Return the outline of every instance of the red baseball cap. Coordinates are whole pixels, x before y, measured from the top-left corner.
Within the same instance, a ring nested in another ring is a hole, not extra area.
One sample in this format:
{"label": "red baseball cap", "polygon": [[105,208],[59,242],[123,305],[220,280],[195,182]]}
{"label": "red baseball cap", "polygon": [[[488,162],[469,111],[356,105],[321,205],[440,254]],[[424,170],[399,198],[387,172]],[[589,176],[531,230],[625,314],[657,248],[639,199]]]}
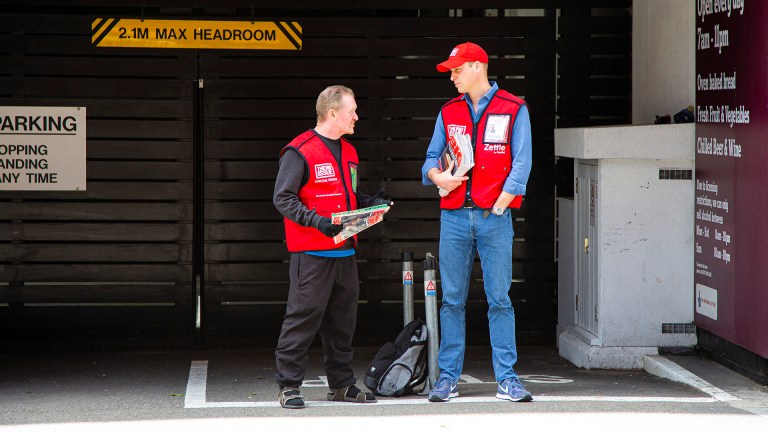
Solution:
{"label": "red baseball cap", "polygon": [[470,42],[466,42],[455,47],[451,52],[447,60],[437,65],[436,67],[439,72],[447,72],[462,65],[467,62],[471,62],[478,61],[487,64],[488,62],[488,54],[479,46]]}

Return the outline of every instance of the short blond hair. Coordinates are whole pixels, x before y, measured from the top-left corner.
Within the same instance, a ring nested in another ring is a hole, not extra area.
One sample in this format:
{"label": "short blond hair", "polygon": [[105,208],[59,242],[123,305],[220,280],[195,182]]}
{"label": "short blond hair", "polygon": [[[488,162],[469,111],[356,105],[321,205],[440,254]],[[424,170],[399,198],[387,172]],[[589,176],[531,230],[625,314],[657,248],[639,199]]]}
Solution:
{"label": "short blond hair", "polygon": [[339,110],[342,106],[343,97],[347,95],[354,97],[354,92],[349,88],[342,85],[335,85],[325,88],[319,95],[316,104],[317,119],[318,123],[325,121],[327,112],[332,109]]}

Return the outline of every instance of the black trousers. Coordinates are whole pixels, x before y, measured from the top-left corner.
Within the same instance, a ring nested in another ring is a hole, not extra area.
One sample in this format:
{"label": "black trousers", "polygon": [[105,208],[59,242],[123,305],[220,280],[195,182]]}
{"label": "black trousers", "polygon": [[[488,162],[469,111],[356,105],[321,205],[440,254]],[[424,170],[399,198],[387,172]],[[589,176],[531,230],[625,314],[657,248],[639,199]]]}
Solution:
{"label": "black trousers", "polygon": [[324,368],[330,388],[341,388],[357,382],[351,365],[353,356],[352,341],[356,324],[359,284],[355,255],[342,258],[328,258],[299,253],[291,254],[289,269],[290,283],[286,312],[277,346],[275,351],[277,372],[274,378],[280,387],[299,387],[304,379],[308,362],[308,351],[316,335],[320,334],[324,355]]}

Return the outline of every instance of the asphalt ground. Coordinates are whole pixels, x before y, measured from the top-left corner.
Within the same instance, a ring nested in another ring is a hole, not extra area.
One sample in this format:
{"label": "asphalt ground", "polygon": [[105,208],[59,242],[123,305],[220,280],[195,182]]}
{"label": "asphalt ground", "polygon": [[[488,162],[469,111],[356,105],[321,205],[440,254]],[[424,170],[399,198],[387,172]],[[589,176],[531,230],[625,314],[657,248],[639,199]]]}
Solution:
{"label": "asphalt ground", "polygon": [[[530,403],[514,403],[496,400],[489,347],[468,347],[459,397],[445,403],[431,403],[419,395],[396,398],[379,398],[379,403],[362,405],[326,401],[320,350],[313,350],[303,392],[308,407],[300,410],[281,409],[277,402],[277,388],[273,380],[274,362],[272,350],[244,350],[60,353],[0,355],[0,431],[92,431],[244,430],[269,431],[295,430],[309,431],[442,431],[483,429],[580,430],[601,431],[668,430],[694,428],[698,431],[717,430],[768,431],[768,389],[711,361],[695,356],[666,357],[699,381],[680,383],[642,371],[588,370],[577,368],[559,356],[555,347],[522,347],[516,370],[535,400]],[[357,348],[354,367],[361,387],[363,373],[376,348]]]}

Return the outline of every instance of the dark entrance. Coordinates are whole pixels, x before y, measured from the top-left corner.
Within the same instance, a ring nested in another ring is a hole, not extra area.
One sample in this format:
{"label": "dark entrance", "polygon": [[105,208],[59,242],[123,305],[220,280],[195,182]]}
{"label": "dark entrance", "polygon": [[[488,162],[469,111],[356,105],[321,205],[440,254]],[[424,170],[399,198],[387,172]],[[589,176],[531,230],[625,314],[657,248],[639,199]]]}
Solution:
{"label": "dark entrance", "polygon": [[[439,106],[456,92],[446,77],[433,69],[455,44],[475,40],[494,56],[490,72],[501,86],[525,98],[531,107],[534,136],[534,167],[526,202],[515,219],[514,282],[511,288],[521,343],[551,343],[554,339],[556,284],[554,252],[554,199],[557,179],[552,136],[558,117],[564,126],[629,122],[630,21],[627,3],[616,9],[557,9],[558,2],[547,2],[547,9],[445,9],[441,2],[422,0],[401,8],[380,5],[348,10],[296,6],[290,10],[237,8],[119,8],[104,6],[41,9],[22,2],[0,13],[0,105],[86,106],[88,111],[88,190],[84,192],[0,192],[0,321],[7,350],[78,342],[108,346],[207,343],[274,343],[281,320],[287,288],[287,267],[281,220],[270,202],[279,149],[294,135],[314,125],[314,100],[321,89],[330,84],[343,83],[356,91],[361,119],[352,139],[361,154],[362,189],[373,193],[383,186],[397,203],[385,223],[363,235],[359,257],[362,286],[358,343],[380,343],[379,333],[391,334],[400,326],[400,253],[411,250],[420,261],[428,250],[437,253],[438,213],[435,191],[421,186],[419,170]],[[101,16],[142,17],[146,18],[291,20],[301,22],[304,42],[300,52],[102,48],[91,47],[90,22]],[[487,341],[486,318],[478,262],[468,309],[469,337],[480,343]],[[422,290],[417,260],[417,301]]]}

